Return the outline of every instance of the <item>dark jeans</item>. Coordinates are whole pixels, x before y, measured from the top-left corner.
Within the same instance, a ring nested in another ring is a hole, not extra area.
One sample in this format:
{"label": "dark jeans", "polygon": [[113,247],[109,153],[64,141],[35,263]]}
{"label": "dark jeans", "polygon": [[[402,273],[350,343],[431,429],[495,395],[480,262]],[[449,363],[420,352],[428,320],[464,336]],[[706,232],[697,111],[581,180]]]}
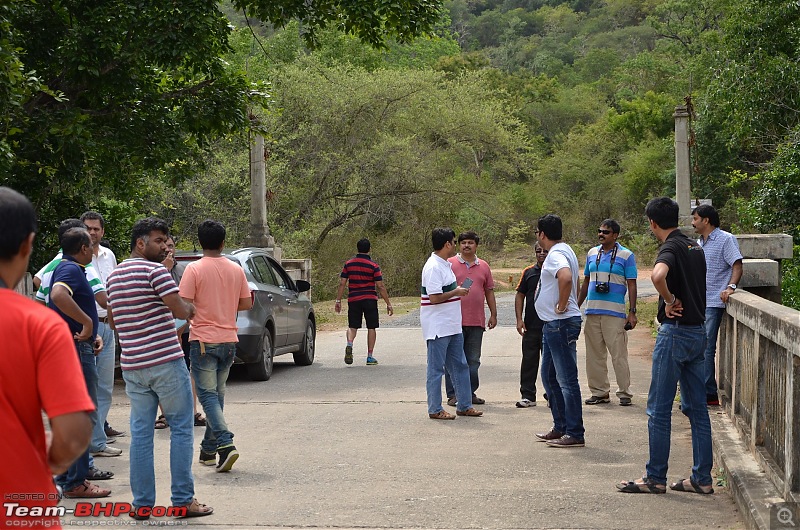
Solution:
{"label": "dark jeans", "polygon": [[577,342],[581,329],[581,317],[577,316],[546,322],[543,328],[543,348],[541,366],[542,383],[547,394],[555,430],[584,441],[584,427],[582,419],[582,404],[577,365]]}
{"label": "dark jeans", "polygon": [[[464,351],[469,369],[470,380],[473,397],[479,385],[479,379],[478,372],[480,365],[482,338],[484,332],[484,328],[477,326],[462,326],[462,332],[464,340]],[[448,398],[455,397],[456,393],[449,373],[445,372],[445,379],[446,393]]]}
{"label": "dark jeans", "polygon": [[521,397],[536,402],[536,381],[538,373],[541,353],[542,349],[542,330],[538,330],[528,329],[522,338],[522,357],[520,373],[520,389]]}
{"label": "dark jeans", "polygon": [[[89,342],[75,342],[88,393],[92,401],[95,406],[95,410],[90,413],[90,417],[92,424],[92,428],[97,422],[97,391],[98,375],[96,363],[96,357],[93,350],[93,344]],[[86,451],[73,462],[66,472],[56,477],[56,483],[65,491],[72,489],[84,483],[90,467],[89,462],[90,455],[88,446]]]}

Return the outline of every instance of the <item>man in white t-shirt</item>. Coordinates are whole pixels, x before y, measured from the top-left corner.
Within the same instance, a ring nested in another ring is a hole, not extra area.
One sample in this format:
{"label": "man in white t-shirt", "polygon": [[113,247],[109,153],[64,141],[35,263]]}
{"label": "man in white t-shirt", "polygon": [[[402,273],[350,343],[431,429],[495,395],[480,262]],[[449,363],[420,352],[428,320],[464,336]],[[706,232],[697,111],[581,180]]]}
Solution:
{"label": "man in white t-shirt", "polygon": [[455,389],[457,402],[456,414],[460,416],[477,417],[484,413],[472,408],[472,392],[470,382],[469,369],[463,347],[461,297],[469,295],[469,288],[459,287],[451,264],[447,259],[456,255],[455,232],[449,228],[437,228],[432,231],[433,252],[423,268],[422,276],[420,319],[424,338],[427,343],[427,381],[426,385],[429,417],[433,419],[450,420],[456,418],[442,408],[442,377],[446,370],[451,376]]}
{"label": "man in white t-shirt", "polygon": [[549,214],[540,218],[537,223],[537,239],[541,247],[549,252],[542,266],[540,281],[535,298],[535,310],[544,323],[541,368],[542,383],[547,393],[554,424],[549,432],[534,435],[552,447],[584,447],[584,428],[582,418],[582,406],[577,367],[577,342],[581,328],[581,317],[577,301],[579,272],[578,261],[574,251],[562,239],[562,221],[557,215]]}
{"label": "man in white t-shirt", "polygon": [[[106,422],[112,399],[114,382],[115,356],[116,343],[114,331],[109,326],[106,308],[96,303],[99,321],[98,334],[103,340],[104,347],[96,357],[98,377],[97,388],[97,408],[98,420],[94,428],[90,450],[94,456],[118,456],[122,451],[107,445],[114,441],[115,436],[123,436],[124,432],[111,428]],[[117,260],[112,250],[100,244],[104,236],[105,220],[99,212],[93,211],[87,211],[82,214],[80,219],[87,227],[93,246],[92,264],[105,288],[108,277],[117,265]]]}

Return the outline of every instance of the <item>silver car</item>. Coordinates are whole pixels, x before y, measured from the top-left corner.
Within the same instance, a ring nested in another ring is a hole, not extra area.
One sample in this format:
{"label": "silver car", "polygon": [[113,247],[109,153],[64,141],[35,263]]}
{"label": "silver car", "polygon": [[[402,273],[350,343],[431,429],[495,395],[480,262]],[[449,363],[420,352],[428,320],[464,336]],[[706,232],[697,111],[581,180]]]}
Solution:
{"label": "silver car", "polygon": [[[245,364],[249,377],[255,381],[266,381],[272,376],[274,356],[292,352],[295,364],[302,366],[310,365],[314,362],[315,349],[316,321],[313,306],[306,293],[310,290],[309,282],[302,280],[294,281],[281,266],[264,249],[252,248],[241,248],[223,255],[243,267],[253,298],[253,309],[239,312],[237,320],[239,342],[237,346],[236,363]],[[179,278],[187,264],[202,257],[201,253],[176,253],[175,258]]]}

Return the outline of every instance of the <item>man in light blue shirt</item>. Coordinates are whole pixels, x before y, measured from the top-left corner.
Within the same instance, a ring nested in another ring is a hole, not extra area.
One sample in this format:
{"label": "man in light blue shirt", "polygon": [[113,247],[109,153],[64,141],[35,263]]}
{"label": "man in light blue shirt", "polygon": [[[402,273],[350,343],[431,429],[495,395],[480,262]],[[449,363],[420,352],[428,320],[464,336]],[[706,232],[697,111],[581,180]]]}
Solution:
{"label": "man in light blue shirt", "polygon": [[734,293],[742,276],[742,257],[737,240],[731,233],[721,230],[718,212],[710,205],[700,205],[692,211],[692,226],[700,236],[698,242],[704,251],[707,268],[706,279],[706,300],[705,323],[707,342],[704,358],[707,405],[718,406],[719,402],[715,369],[715,357],[718,332],[729,295]]}
{"label": "man in light blue shirt", "polygon": [[[586,347],[586,367],[588,384],[592,395],[585,402],[588,406],[610,402],[610,385],[608,377],[607,358],[611,354],[618,389],[616,393],[621,406],[631,405],[630,378],[627,345],[627,330],[636,326],[637,269],[634,253],[618,243],[620,224],[612,219],[605,219],[600,225],[598,232],[599,245],[589,250],[584,271],[584,278],[578,298],[579,306],[587,302],[584,336]],[[626,309],[625,301],[628,292],[630,309]]]}

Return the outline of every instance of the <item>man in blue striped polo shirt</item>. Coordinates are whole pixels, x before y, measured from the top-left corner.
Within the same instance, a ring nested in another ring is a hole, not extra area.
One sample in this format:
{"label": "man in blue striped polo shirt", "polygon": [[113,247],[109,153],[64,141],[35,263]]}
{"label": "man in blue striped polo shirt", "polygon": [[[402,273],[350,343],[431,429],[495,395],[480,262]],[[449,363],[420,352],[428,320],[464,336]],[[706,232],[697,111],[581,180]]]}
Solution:
{"label": "man in blue striped polo shirt", "polygon": [[[607,358],[610,352],[618,387],[616,394],[622,407],[631,405],[630,374],[628,359],[626,330],[636,327],[637,269],[634,253],[618,243],[620,226],[614,219],[605,219],[601,224],[598,233],[599,244],[588,252],[584,273],[584,278],[578,298],[579,307],[586,300],[586,320],[584,333],[586,349],[586,368],[588,382],[592,396],[584,401],[588,405],[610,403],[610,385],[608,377]],[[626,311],[625,300],[627,291],[630,307]]]}

